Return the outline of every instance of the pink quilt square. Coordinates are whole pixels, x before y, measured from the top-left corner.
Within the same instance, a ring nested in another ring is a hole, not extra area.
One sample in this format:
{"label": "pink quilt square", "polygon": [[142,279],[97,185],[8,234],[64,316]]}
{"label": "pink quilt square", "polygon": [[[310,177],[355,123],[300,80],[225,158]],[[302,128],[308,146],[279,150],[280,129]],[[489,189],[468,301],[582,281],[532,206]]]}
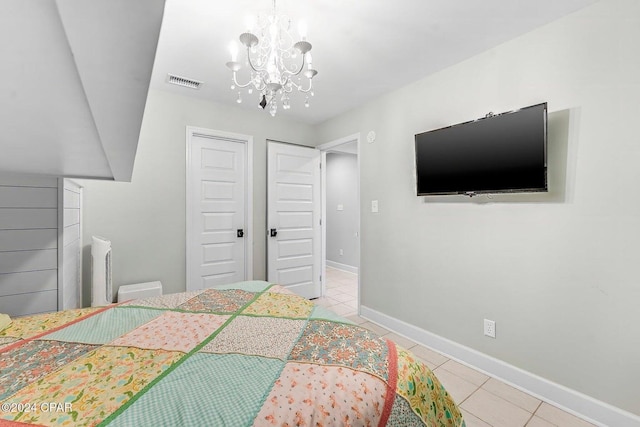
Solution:
{"label": "pink quilt square", "polygon": [[387,390],[386,383],[372,375],[342,367],[322,366],[289,362],[272,388],[254,422],[254,426],[282,426],[286,425],[307,426],[344,426],[361,427],[378,425],[383,412]]}
{"label": "pink quilt square", "polygon": [[200,313],[186,313],[169,311],[112,342],[111,345],[118,346],[128,346],[146,349],[161,349],[169,351],[180,351],[186,353],[190,351],[213,333],[226,322],[229,316]]}

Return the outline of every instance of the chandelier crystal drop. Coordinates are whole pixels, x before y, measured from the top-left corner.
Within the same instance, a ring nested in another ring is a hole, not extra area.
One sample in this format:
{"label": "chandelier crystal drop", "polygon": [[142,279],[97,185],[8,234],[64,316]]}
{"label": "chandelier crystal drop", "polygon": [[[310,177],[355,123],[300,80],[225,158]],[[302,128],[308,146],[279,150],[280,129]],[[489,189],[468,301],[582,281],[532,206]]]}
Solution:
{"label": "chandelier crystal drop", "polygon": [[[246,50],[246,59],[241,63],[238,59],[238,45],[233,41],[230,46],[231,60],[225,64],[232,72],[231,90],[247,88],[247,93],[252,95],[254,88],[258,94],[258,105],[263,109],[268,109],[272,117],[276,115],[279,103],[285,111],[291,108],[291,93],[295,90],[306,94],[304,107],[309,107],[309,97],[313,95],[313,78],[319,73],[312,67],[311,44],[306,39],[306,25],[300,22],[299,29],[300,40],[296,42],[290,32],[291,22],[289,16],[277,14],[276,1],[274,0],[271,12],[265,16],[258,16],[257,20],[248,23],[248,30],[239,36],[240,43]],[[246,83],[239,83],[237,74],[244,73],[245,67],[248,71]],[[241,92],[235,102],[242,103]]]}

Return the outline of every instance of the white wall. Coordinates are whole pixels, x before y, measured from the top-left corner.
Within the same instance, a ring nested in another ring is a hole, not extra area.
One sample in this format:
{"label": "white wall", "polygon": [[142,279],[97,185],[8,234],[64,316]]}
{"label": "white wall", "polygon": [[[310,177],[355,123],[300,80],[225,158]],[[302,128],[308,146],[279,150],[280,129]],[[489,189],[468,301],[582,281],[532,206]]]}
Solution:
{"label": "white wall", "polygon": [[[327,261],[344,265],[358,269],[359,247],[359,240],[356,234],[358,230],[358,199],[357,195],[358,183],[357,155],[341,153],[333,153],[329,152],[326,156],[326,200],[327,204],[326,229],[326,255]],[[342,205],[342,210],[338,210],[338,205]]]}
{"label": "white wall", "polygon": [[254,279],[265,279],[266,211],[266,139],[315,145],[311,127],[271,116],[263,111],[247,111],[159,91],[151,91],[147,101],[133,175],[131,183],[86,180],[80,181],[84,187],[84,239],[85,247],[83,272],[84,298],[85,305],[90,304],[90,240],[92,235],[99,235],[112,240],[113,288],[114,296],[119,285],[156,280],[161,280],[165,294],[185,291],[185,222],[186,126],[194,126],[254,136],[254,249]]}
{"label": "white wall", "polygon": [[[377,140],[361,146],[361,304],[505,361],[523,369],[636,414],[640,414],[638,387],[640,380],[640,287],[637,267],[640,256],[640,199],[636,196],[640,179],[640,147],[637,122],[640,115],[640,3],[636,0],[604,0],[322,124],[318,130],[323,142],[360,132],[376,131]],[[482,117],[489,111],[500,112],[545,101],[549,102],[549,131],[550,193],[546,195],[513,195],[469,200],[461,196],[431,198],[415,197],[414,137],[416,133]],[[482,335],[483,317],[497,321],[497,339],[491,339]],[[370,213],[370,200],[379,199],[379,214]]]}

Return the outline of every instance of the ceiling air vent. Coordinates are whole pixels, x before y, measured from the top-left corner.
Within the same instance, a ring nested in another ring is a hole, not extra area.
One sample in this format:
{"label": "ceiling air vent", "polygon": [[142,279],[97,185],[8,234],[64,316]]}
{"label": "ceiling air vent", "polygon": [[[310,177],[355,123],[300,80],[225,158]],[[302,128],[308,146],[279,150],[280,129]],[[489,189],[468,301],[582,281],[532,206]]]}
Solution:
{"label": "ceiling air vent", "polygon": [[167,82],[176,85],[190,88],[195,89],[199,89],[203,82],[171,74],[168,74]]}

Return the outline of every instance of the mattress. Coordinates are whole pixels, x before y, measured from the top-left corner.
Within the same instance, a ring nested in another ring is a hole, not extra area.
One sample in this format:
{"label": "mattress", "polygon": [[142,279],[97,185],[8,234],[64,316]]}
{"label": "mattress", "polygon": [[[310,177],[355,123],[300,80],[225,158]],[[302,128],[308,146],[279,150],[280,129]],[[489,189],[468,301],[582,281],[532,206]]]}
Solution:
{"label": "mattress", "polygon": [[279,286],[258,280],[212,289],[160,296],[102,307],[87,308],[14,319],[9,327],[0,332],[0,426],[36,425],[191,426],[465,426],[459,409],[433,373],[409,351]]}

